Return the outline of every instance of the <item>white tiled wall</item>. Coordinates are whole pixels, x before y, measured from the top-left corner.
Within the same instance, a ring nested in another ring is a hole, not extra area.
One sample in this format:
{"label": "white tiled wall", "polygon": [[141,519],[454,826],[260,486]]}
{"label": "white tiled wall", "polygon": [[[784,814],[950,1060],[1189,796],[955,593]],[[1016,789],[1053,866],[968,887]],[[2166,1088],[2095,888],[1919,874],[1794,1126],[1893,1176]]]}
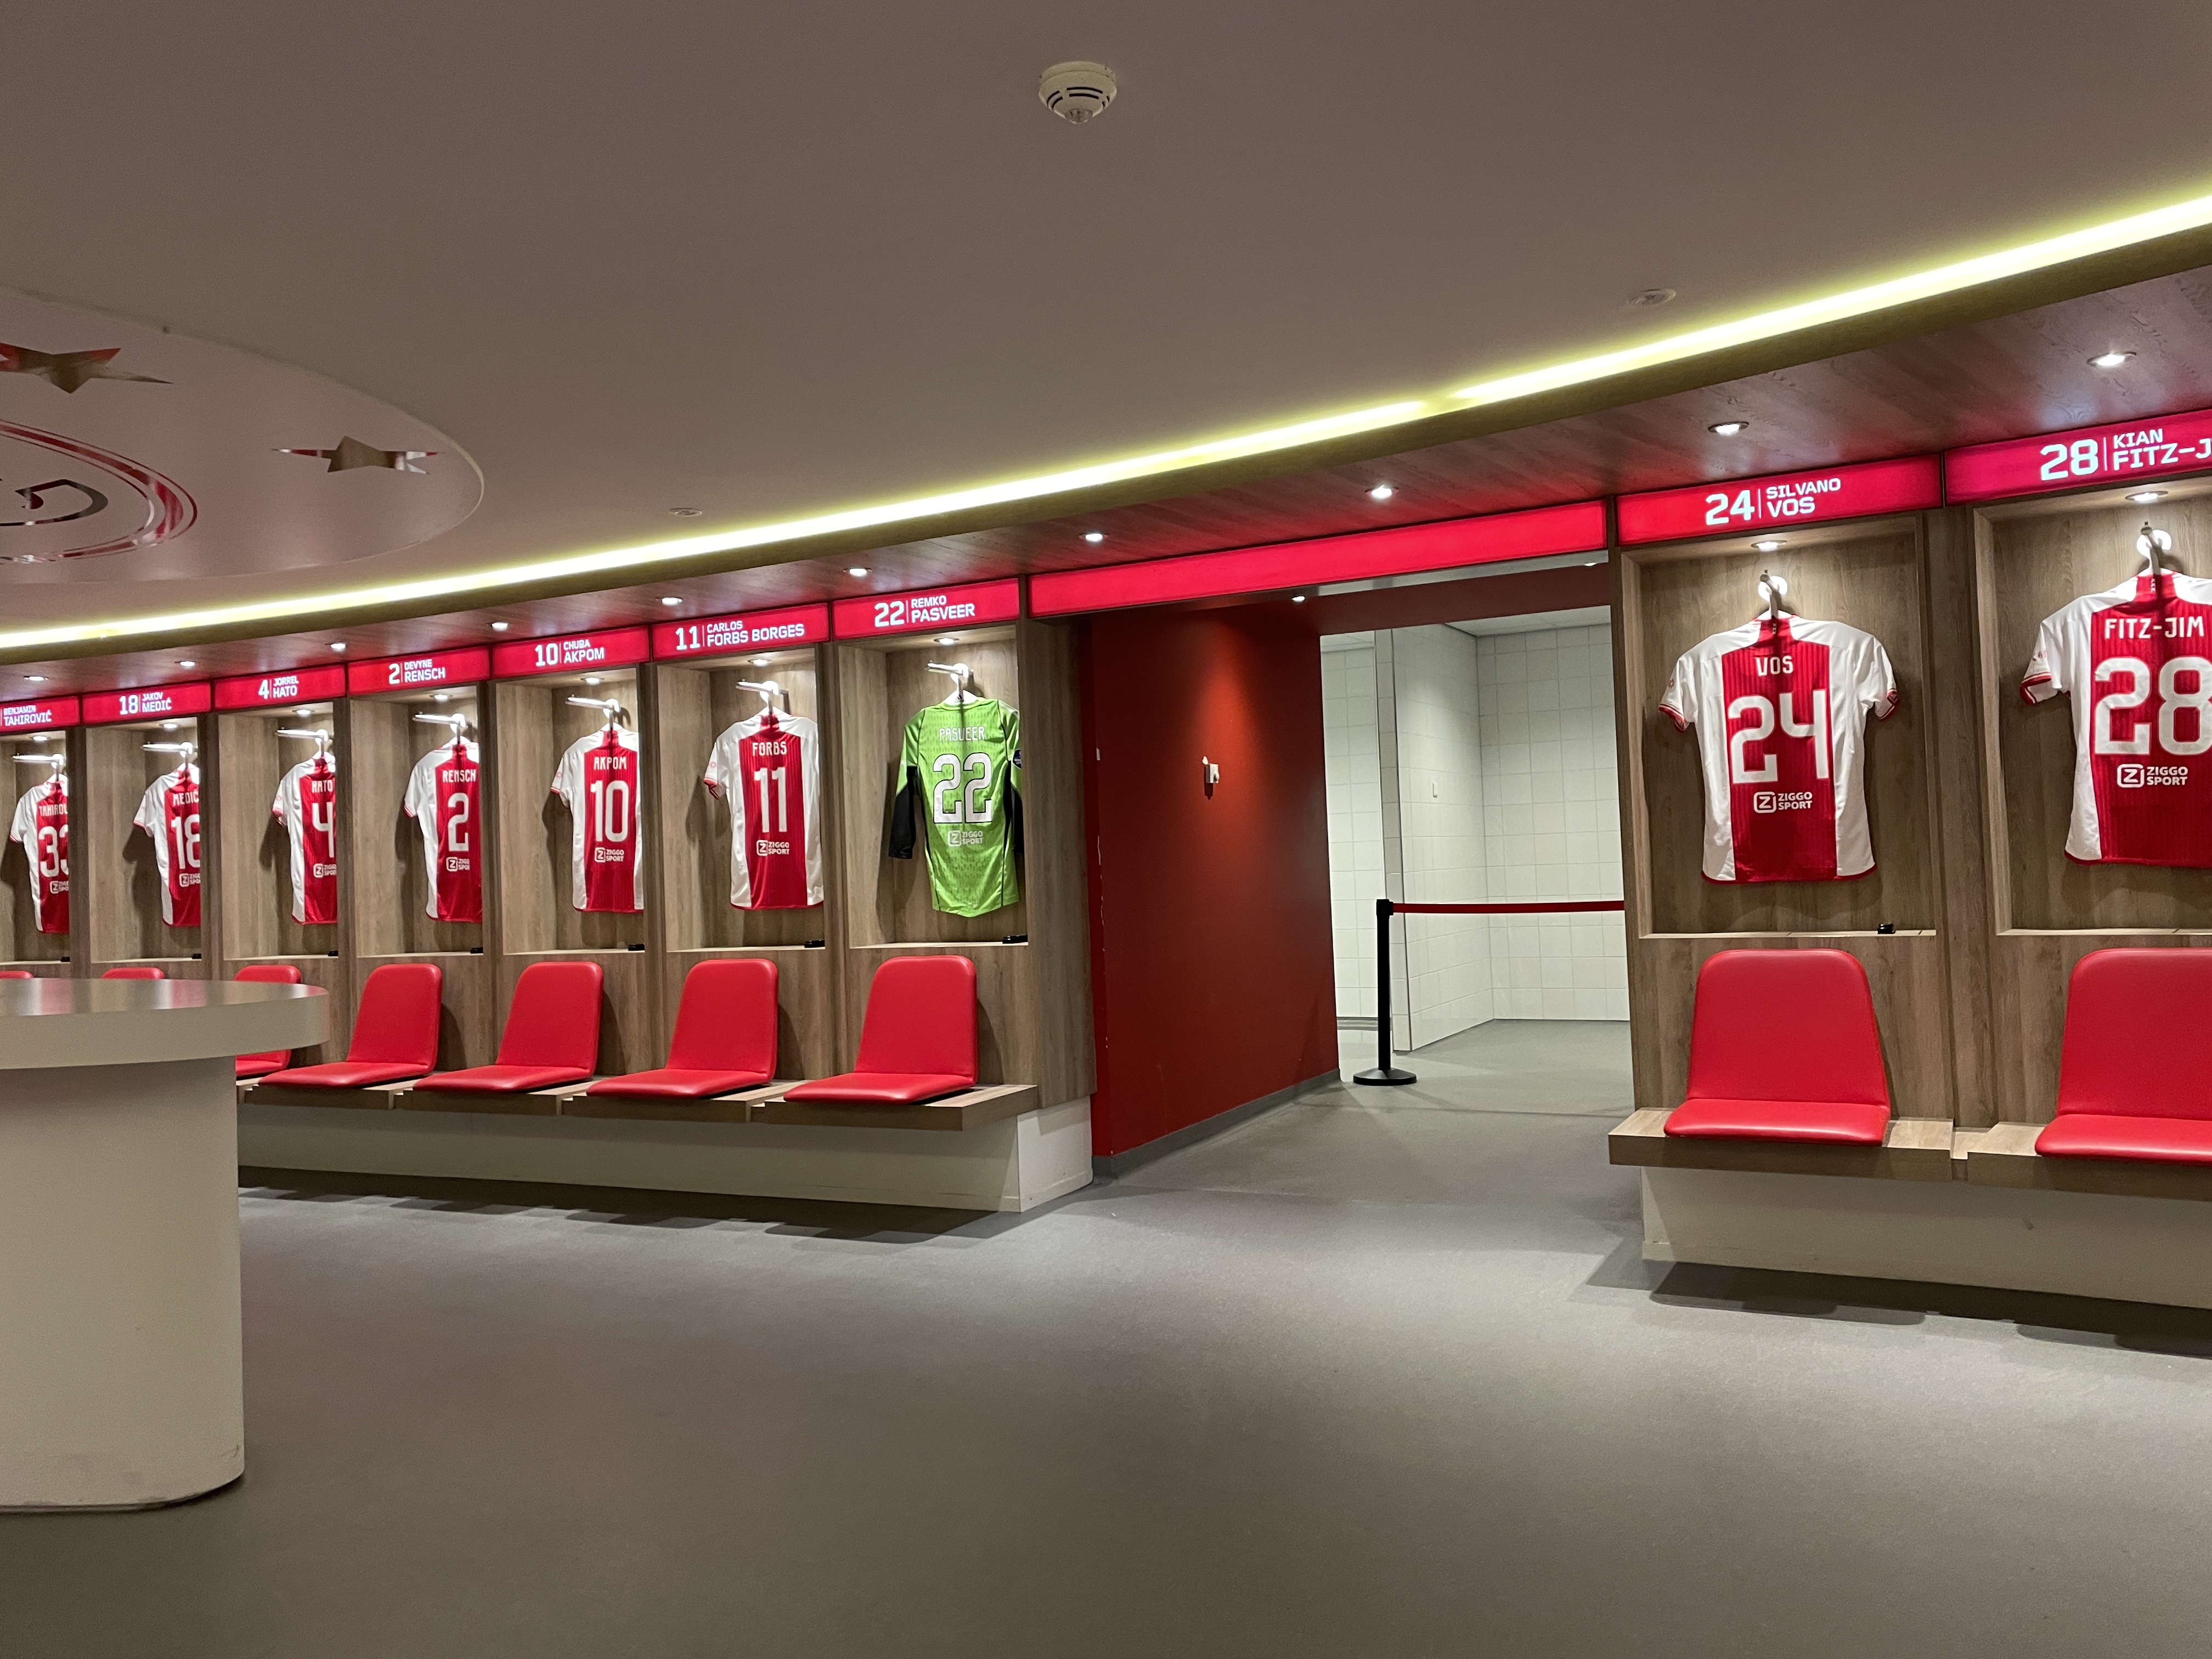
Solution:
{"label": "white tiled wall", "polygon": [[[1413,902],[1480,902],[1487,896],[1489,876],[1483,834],[1485,773],[1478,703],[1480,650],[1476,639],[1448,627],[1397,629],[1389,638],[1397,734],[1395,777],[1399,816],[1401,891],[1394,896]],[[1419,1047],[1492,1018],[1490,923],[1481,916],[1409,916],[1402,922],[1404,1044]],[[1386,792],[1392,780],[1387,754],[1383,774]]]}
{"label": "white tiled wall", "polygon": [[1368,635],[1334,636],[1325,643],[1322,657],[1325,761],[1339,1018],[1372,1018],[1376,1013],[1376,957],[1373,904],[1383,891],[1382,837],[1375,650]]}
{"label": "white tiled wall", "polygon": [[[1492,896],[1500,898],[1619,898],[1621,881],[1609,628],[1602,625],[1482,637],[1478,643],[1478,689],[1485,772],[1484,832]],[[1602,913],[1590,916],[1495,921],[1490,933],[1497,1017],[1626,1019],[1625,940],[1620,915]]]}
{"label": "white tiled wall", "polygon": [[[1322,659],[1339,1017],[1371,1018],[1376,1009],[1373,900],[1382,894],[1413,901],[1619,897],[1620,882],[1608,629],[1603,624],[1478,637],[1440,626],[1326,640]],[[1393,997],[1401,1047],[1417,1047],[1491,1018],[1626,1018],[1625,949],[1618,914],[1554,918],[1404,917],[1394,958]]]}

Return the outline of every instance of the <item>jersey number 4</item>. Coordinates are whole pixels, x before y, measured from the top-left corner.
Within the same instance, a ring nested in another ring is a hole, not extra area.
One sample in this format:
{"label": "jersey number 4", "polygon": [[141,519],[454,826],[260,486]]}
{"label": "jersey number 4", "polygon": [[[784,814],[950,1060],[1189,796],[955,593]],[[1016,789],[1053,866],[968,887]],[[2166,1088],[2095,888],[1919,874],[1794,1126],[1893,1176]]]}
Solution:
{"label": "jersey number 4", "polygon": [[[992,761],[987,753],[972,752],[963,757],[950,754],[939,755],[932,765],[933,773],[948,775],[934,784],[932,791],[933,817],[937,823],[988,823],[993,822],[994,808],[988,794],[992,775]],[[962,789],[963,771],[974,775]]]}

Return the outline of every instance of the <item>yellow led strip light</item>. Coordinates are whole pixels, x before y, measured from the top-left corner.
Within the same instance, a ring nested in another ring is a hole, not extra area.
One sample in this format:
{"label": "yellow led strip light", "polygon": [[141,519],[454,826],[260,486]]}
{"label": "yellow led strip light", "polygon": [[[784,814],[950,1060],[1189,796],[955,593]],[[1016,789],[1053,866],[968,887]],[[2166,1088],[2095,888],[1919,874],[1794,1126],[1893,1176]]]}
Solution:
{"label": "yellow led strip light", "polygon": [[416,579],[335,592],[92,623],[0,632],[0,652],[19,653],[56,645],[162,636],[278,620],[331,618],[357,610],[493,594],[496,590],[595,574],[637,574],[702,556],[926,520],[1286,450],[1325,440],[1386,428],[1457,410],[1490,406],[1875,313],[2212,224],[2212,196],[2204,196],[2074,232],[1626,348],[1472,384],[1438,397],[1413,398],[1347,413],[1029,477],[721,532],[588,552],[456,575]]}

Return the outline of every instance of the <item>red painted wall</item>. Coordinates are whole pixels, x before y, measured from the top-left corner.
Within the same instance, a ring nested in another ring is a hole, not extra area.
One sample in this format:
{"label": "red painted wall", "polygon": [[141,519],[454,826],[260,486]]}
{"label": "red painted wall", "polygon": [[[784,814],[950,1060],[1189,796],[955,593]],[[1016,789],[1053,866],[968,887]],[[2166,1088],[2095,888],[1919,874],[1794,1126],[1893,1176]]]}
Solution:
{"label": "red painted wall", "polygon": [[[1316,633],[1285,604],[1215,610],[1139,611],[1097,617],[1084,625],[1083,667],[1095,1014],[1099,1080],[1093,1104],[1094,1151],[1112,1156],[1337,1066],[1320,664]],[[1201,755],[1222,768],[1210,799],[1201,780]]]}

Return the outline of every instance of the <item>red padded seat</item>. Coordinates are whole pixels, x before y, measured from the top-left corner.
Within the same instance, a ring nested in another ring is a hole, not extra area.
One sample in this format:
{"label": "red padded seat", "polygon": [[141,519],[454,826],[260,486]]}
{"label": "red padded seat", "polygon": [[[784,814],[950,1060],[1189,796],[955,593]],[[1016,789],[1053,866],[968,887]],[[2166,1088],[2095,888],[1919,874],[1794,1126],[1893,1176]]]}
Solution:
{"label": "red padded seat", "polygon": [[1880,1146],[1884,1140],[1891,1113],[1879,1035],[1864,969],[1856,957],[1840,950],[1724,950],[1708,959],[1699,972],[1692,1030],[1686,1100],[1668,1117],[1666,1133],[1674,1136]]}
{"label": "red padded seat", "polygon": [[260,1079],[265,1084],[312,1089],[354,1090],[420,1078],[435,1067],[438,1048],[443,973],[434,963],[387,963],[374,969],[363,984],[346,1060],[277,1071]]}
{"label": "red padded seat", "polygon": [[591,1096],[656,1099],[704,1099],[762,1086],[772,1079],[777,1059],[778,969],[775,962],[763,958],[733,958],[700,962],[687,973],[665,1067],[602,1079],[585,1091]]}
{"label": "red padded seat", "polygon": [[31,970],[17,969],[0,969],[0,979],[18,980],[32,980],[35,975]]}
{"label": "red padded seat", "polygon": [[793,1101],[917,1103],[972,1090],[977,1080],[975,974],[972,960],[955,954],[894,957],[879,967],[872,982],[855,1068],[850,1073],[795,1085],[784,1097]]}
{"label": "red padded seat", "polygon": [[540,962],[526,967],[518,979],[494,1064],[431,1075],[422,1081],[422,1088],[460,1093],[506,1094],[526,1092],[586,1080],[592,1076],[597,1056],[603,991],[603,970],[596,962]]}
{"label": "red padded seat", "polygon": [[164,970],[157,967],[145,966],[125,966],[109,969],[100,977],[106,980],[125,980],[160,981],[165,978]]}
{"label": "red padded seat", "polygon": [[[237,1079],[260,1079],[289,1066],[291,1053],[289,1049],[238,1056],[235,1062]],[[234,976],[236,981],[296,985],[302,980],[298,968],[288,963],[258,963],[242,967]]]}
{"label": "red padded seat", "polygon": [[2036,1151],[2043,1156],[2212,1164],[2212,1076],[2204,1069],[2203,1038],[2197,1024],[2212,1004],[2212,950],[2121,948],[2094,951],[2076,963],[2069,981],[2056,1115],[2037,1138]]}

